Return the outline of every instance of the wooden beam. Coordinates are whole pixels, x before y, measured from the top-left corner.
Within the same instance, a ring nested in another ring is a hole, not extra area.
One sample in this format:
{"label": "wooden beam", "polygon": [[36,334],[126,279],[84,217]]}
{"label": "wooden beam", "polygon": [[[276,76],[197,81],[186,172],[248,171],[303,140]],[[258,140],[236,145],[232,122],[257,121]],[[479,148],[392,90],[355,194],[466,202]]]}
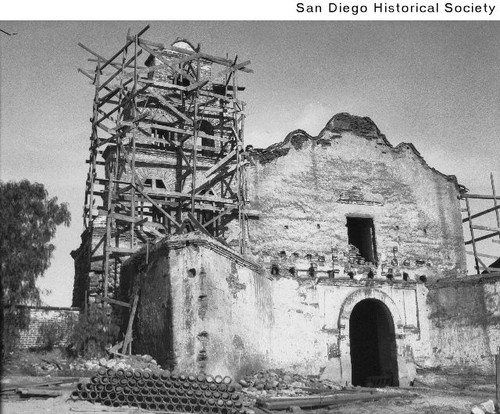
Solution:
{"label": "wooden beam", "polygon": [[182,91],[186,91],[186,87],[184,86],[171,83],[157,80],[153,79],[142,78],[138,78],[137,82],[146,84],[150,87],[152,88],[165,89],[174,89]]}
{"label": "wooden beam", "polygon": [[[81,43],[78,43],[78,47],[79,46],[94,56],[97,57],[97,61],[99,61],[104,63],[108,60],[92,50],[88,47]],[[117,63],[110,64],[116,68],[119,68],[121,65]]]}
{"label": "wooden beam", "polygon": [[129,309],[131,305],[129,303],[113,299],[108,297],[104,297],[99,295],[96,295],[95,298],[96,300],[100,301],[117,305],[124,307],[129,307]]}
{"label": "wooden beam", "polygon": [[492,200],[500,200],[500,196],[488,195],[470,194],[462,194],[462,198],[469,199],[473,199]]}
{"label": "wooden beam", "polygon": [[[482,216],[486,214],[497,210],[500,209],[500,205],[498,205],[498,206],[487,209],[483,211],[470,216],[470,219],[473,219]],[[464,223],[468,221],[469,221],[469,217],[465,217],[462,221]]]}
{"label": "wooden beam", "polygon": [[123,343],[122,352],[126,354],[131,354],[132,333],[133,325],[139,298],[139,296],[138,292],[137,292],[134,297],[133,303],[128,323],[126,334]]}
{"label": "wooden beam", "polygon": [[498,227],[493,227],[478,225],[474,225],[472,226],[474,229],[488,231],[499,232],[500,230],[500,228]]}
{"label": "wooden beam", "polygon": [[110,252],[119,254],[124,255],[130,255],[138,251],[140,249],[138,248],[130,248],[120,247],[116,247],[110,246],[112,247],[108,247],[108,249]]}
{"label": "wooden beam", "polygon": [[[117,76],[122,72],[124,68],[120,66],[120,68],[116,70],[117,71],[110,76],[109,76],[107,80],[102,84],[100,86],[97,91],[99,91],[104,88]],[[124,67],[126,67],[140,56],[142,52],[142,50],[140,50],[137,54],[131,57],[124,65]]]}
{"label": "wooden beam", "polygon": [[140,217],[138,218],[133,218],[130,216],[118,213],[112,213],[108,215],[114,219],[127,222],[129,223],[133,223],[137,224],[142,221],[143,221]]}
{"label": "wooden beam", "polygon": [[[476,254],[478,257],[482,257],[496,260],[500,257],[497,256],[488,254],[480,253],[476,253]],[[474,255],[474,252],[468,251],[465,252],[470,255]]]}
{"label": "wooden beam", "polygon": [[143,190],[137,186],[133,186],[151,203],[163,214],[168,218],[177,229],[178,229],[182,226],[175,219],[174,217],[173,217],[162,208],[159,204],[146,194],[145,194]]}
{"label": "wooden beam", "polygon": [[[135,41],[133,40],[128,40],[124,46],[102,65],[100,69],[103,70],[106,66],[110,64],[126,49]],[[150,27],[148,23],[142,30],[138,32],[136,36],[138,37],[140,36],[147,31]]]}
{"label": "wooden beam", "polygon": [[[235,61],[231,60],[199,52],[190,51],[185,49],[174,47],[176,46],[170,46],[169,49],[184,54],[193,54],[197,53],[201,58],[224,66],[232,66],[234,62]],[[242,68],[238,70],[240,70],[244,72],[251,73],[253,73],[253,70],[246,68]]]}
{"label": "wooden beam", "polygon": [[[474,234],[474,230],[472,226],[471,212],[469,200],[467,197],[465,200],[466,203],[467,213],[469,224],[469,228],[471,236],[470,244],[471,243],[472,244],[474,257],[475,261],[476,272],[479,274],[480,270],[479,269],[479,260],[480,260],[477,255],[476,242],[475,236]],[[469,244],[466,241],[465,245]]]}
{"label": "wooden beam", "polygon": [[188,212],[187,216],[195,228],[202,232],[204,234],[208,236],[213,237],[207,230],[196,218],[191,212]]}
{"label": "wooden beam", "polygon": [[195,83],[195,79],[190,75],[186,72],[176,67],[169,62],[166,58],[156,51],[153,50],[144,44],[139,43],[139,46],[149,53],[157,58],[166,65],[167,65],[173,70],[182,76],[188,79],[191,83]]}
{"label": "wooden beam", "polygon": [[[494,237],[500,234],[500,232],[496,232],[488,235],[483,236],[474,238],[474,241],[477,242],[493,237]],[[473,243],[473,241],[472,239],[465,242],[465,245],[468,245]]]}
{"label": "wooden beam", "polygon": [[202,88],[210,82],[207,80],[203,80],[201,81],[200,81],[193,83],[186,88],[186,91],[189,92],[193,91],[193,90]]}
{"label": "wooden beam", "polygon": [[98,107],[100,107],[107,103],[112,98],[120,91],[121,91],[123,87],[127,86],[133,79],[128,79],[130,80],[125,81],[121,87],[117,87],[107,94],[100,98],[99,98],[98,102]]}
{"label": "wooden beam", "polygon": [[216,77],[220,77],[232,72],[239,70],[246,67],[246,66],[250,65],[251,61],[249,60],[246,61],[238,64],[236,64],[231,66],[223,70],[216,75]]}
{"label": "wooden beam", "polygon": [[215,175],[208,177],[196,186],[194,192],[197,193],[205,189],[209,186],[213,185],[217,182],[223,179],[234,172],[237,168],[237,165],[231,165],[227,170],[223,171],[219,171],[219,173]]}
{"label": "wooden beam", "polygon": [[216,171],[223,167],[224,166],[228,163],[232,161],[232,159],[236,157],[236,149],[233,149],[232,151],[228,153],[225,157],[220,160],[205,172],[205,176],[208,177]]}

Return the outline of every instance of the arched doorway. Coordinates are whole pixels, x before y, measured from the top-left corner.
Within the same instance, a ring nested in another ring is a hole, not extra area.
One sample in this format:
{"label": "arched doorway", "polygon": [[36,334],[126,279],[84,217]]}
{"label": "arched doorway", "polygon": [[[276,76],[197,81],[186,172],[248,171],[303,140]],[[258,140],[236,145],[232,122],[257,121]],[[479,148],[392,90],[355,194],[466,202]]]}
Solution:
{"label": "arched doorway", "polygon": [[394,323],[391,313],[384,303],[376,299],[364,299],[357,303],[352,310],[349,320],[349,328],[350,350],[352,370],[352,384],[362,386],[398,386],[398,373],[397,350]]}

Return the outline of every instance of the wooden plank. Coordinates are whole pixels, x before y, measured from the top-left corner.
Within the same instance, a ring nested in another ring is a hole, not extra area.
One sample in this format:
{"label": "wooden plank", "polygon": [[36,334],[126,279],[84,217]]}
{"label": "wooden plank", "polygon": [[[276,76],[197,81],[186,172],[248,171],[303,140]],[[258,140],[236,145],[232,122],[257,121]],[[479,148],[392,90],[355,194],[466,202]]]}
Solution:
{"label": "wooden plank", "polygon": [[500,346],[498,346],[497,349],[497,353],[495,356],[495,364],[496,382],[495,380],[496,386],[496,397],[497,403],[500,403]]}
{"label": "wooden plank", "polygon": [[[500,234],[499,232],[494,232],[496,233],[491,233],[491,234],[475,238],[474,241],[477,242],[493,237],[494,237],[499,234]],[[472,239],[465,242],[465,245],[468,245],[473,243],[473,241]]]}
{"label": "wooden plank", "polygon": [[236,149],[233,149],[233,150],[211,167],[209,170],[205,171],[205,176],[208,177],[212,174],[217,170],[221,168],[231,161],[232,161],[232,159],[236,157]]}
{"label": "wooden plank", "polygon": [[147,84],[147,85],[152,88],[165,89],[174,89],[182,91],[186,91],[186,87],[184,86],[171,83],[157,80],[153,79],[142,78],[138,78],[136,82],[141,83]]}
{"label": "wooden plank", "polygon": [[[79,46],[94,56],[97,57],[97,61],[99,61],[104,63],[108,60],[92,50],[88,47],[81,43],[78,43],[78,47]],[[119,68],[121,64],[115,63],[110,64],[116,68]]]}
{"label": "wooden plank", "polygon": [[208,236],[213,237],[206,229],[196,218],[190,211],[188,214],[187,213],[189,219],[195,228],[204,234]]}
{"label": "wooden plank", "polygon": [[100,110],[98,111],[104,115],[96,122],[100,123],[111,116],[113,113],[124,107],[130,102],[134,100],[137,96],[143,92],[143,90],[139,88],[136,92],[131,95],[125,100],[121,102],[117,105],[111,110],[109,112],[105,113]]}
{"label": "wooden plank", "polygon": [[133,218],[133,217],[118,213],[113,213],[109,214],[109,216],[114,219],[131,223],[137,223],[141,221],[143,219],[139,218]]}
{"label": "wooden plank", "polygon": [[184,121],[190,125],[193,125],[193,121],[186,115],[169,102],[162,96],[156,92],[151,92],[151,95],[157,99],[166,107],[178,118]]}
{"label": "wooden plank", "polygon": [[144,69],[138,70],[137,72],[141,74],[154,72],[157,70],[165,69],[170,67],[173,65],[178,65],[189,62],[193,60],[198,58],[197,54],[189,56],[188,56],[170,61],[169,60],[169,64],[166,64],[154,65]]}
{"label": "wooden plank", "polygon": [[131,190],[132,186],[131,184],[128,185],[122,188],[117,191],[117,194],[120,194],[125,193]]}
{"label": "wooden plank", "polygon": [[[490,172],[490,181],[492,189],[492,193],[494,197],[493,201],[495,210],[496,220],[497,227],[499,227],[500,229],[500,213],[498,210],[498,204],[496,196],[496,189],[493,174],[494,173]],[[500,239],[500,233],[499,235],[499,241]]]}
{"label": "wooden plank", "polygon": [[[95,161],[95,165],[97,165],[104,166],[105,164],[105,162],[103,161]],[[84,161],[88,164],[92,164],[92,160],[86,160]]]}
{"label": "wooden plank", "polygon": [[228,168],[228,169],[224,171],[220,171],[218,174],[208,177],[200,183],[198,184],[194,190],[195,194],[203,190],[209,186],[213,185],[217,182],[225,178],[229,175],[233,173],[237,168],[237,165],[233,165]]}
{"label": "wooden plank", "polygon": [[108,252],[109,251],[113,253],[117,253],[127,255],[133,254],[139,250],[139,248],[132,248],[118,247],[114,247],[112,246],[108,248]]}
{"label": "wooden plank", "polygon": [[498,227],[493,227],[478,225],[474,225],[472,226],[474,229],[488,231],[499,232],[500,230],[500,228]]}
{"label": "wooden plank", "polygon": [[[476,253],[478,257],[482,257],[496,260],[500,257],[492,255],[476,252],[478,253]],[[465,252],[467,253],[465,254],[474,255],[474,252],[468,251]]]}
{"label": "wooden plank", "polygon": [[137,40],[139,41],[137,42],[141,43],[161,49],[165,49],[166,47],[163,43],[155,42],[145,39],[141,39],[143,38]]}
{"label": "wooden plank", "polygon": [[99,295],[96,295],[95,298],[96,300],[113,304],[118,305],[124,307],[130,307],[131,305],[129,303],[113,299],[108,297],[104,297]]}
{"label": "wooden plank", "polygon": [[71,377],[67,378],[36,383],[28,382],[23,383],[13,384],[8,387],[2,387],[0,391],[2,392],[13,391],[17,390],[19,388],[33,388],[58,385],[74,383],[79,381],[79,377]]}
{"label": "wooden plank", "polygon": [[155,201],[153,199],[143,192],[143,190],[137,186],[135,186],[136,190],[137,190],[151,203],[163,214],[171,221],[174,226],[178,229],[182,226],[180,224]]}
{"label": "wooden plank", "polygon": [[241,63],[233,65],[219,72],[216,76],[217,77],[224,76],[229,73],[239,70],[240,70],[251,64],[251,62],[252,61],[248,60]]}
{"label": "wooden plank", "polygon": [[[470,244],[471,243],[472,244],[474,257],[475,261],[476,272],[479,274],[480,270],[479,269],[479,259],[477,255],[476,242],[476,240],[474,234],[474,230],[472,226],[471,212],[470,207],[469,199],[467,198],[466,197],[465,202],[466,202],[467,214],[469,224],[469,228],[471,236]],[[466,241],[465,245],[469,244]]]}
{"label": "wooden plank", "polygon": [[257,399],[257,406],[273,410],[278,410],[287,409],[292,406],[303,407],[317,407],[348,403],[349,402],[356,402],[403,397],[407,397],[409,394],[387,392],[383,393],[373,392],[359,392],[361,393],[356,393],[328,395],[312,396],[292,397],[280,397],[265,399]]}
{"label": "wooden plank", "polygon": [[42,388],[19,388],[18,390],[21,394],[22,395],[26,397],[34,396],[51,397],[56,397],[60,396],[64,394],[64,390],[49,390]]}
{"label": "wooden plank", "polygon": [[132,334],[133,324],[138,303],[139,296],[138,292],[137,292],[134,297],[133,303],[128,323],[126,334],[123,343],[122,352],[125,354],[131,354],[131,350]]}
{"label": "wooden plank", "polygon": [[173,70],[190,81],[191,83],[195,83],[196,81],[193,77],[186,72],[170,64],[170,62],[163,56],[159,53],[153,50],[144,44],[139,43],[139,46],[144,49],[144,50],[157,58],[162,62],[167,65]]}
{"label": "wooden plank", "polygon": [[[175,132],[187,136],[187,139],[193,136],[195,131],[189,130],[168,126],[154,123],[150,123],[146,123],[139,125],[141,126],[150,127],[166,131]],[[210,139],[224,143],[228,141],[228,139],[213,135],[213,136],[205,133],[201,131],[198,131],[198,136],[202,138],[206,138]],[[123,123],[124,125],[128,125],[128,123]]]}
{"label": "wooden plank", "polygon": [[130,79],[126,81],[120,86],[122,87],[117,87],[107,94],[102,97],[98,99],[98,107],[100,107],[107,103],[111,99],[121,90],[130,83],[134,79]]}
{"label": "wooden plank", "polygon": [[[234,62],[235,61],[224,58],[218,57],[204,53],[186,50],[187,49],[178,48],[174,46],[170,46],[169,49],[180,53],[187,54],[193,54],[198,53],[201,58],[205,59],[224,66],[232,66]],[[240,70],[247,73],[253,73],[253,70],[246,68],[242,68],[238,70]]]}
{"label": "wooden plank", "polygon": [[476,255],[476,259],[479,263],[485,272],[490,273],[490,270],[486,264],[479,258],[477,254]]}
{"label": "wooden plank", "polygon": [[[498,205],[498,206],[487,209],[483,211],[470,216],[470,219],[473,219],[482,216],[486,214],[497,210],[500,209],[500,205]],[[467,217],[462,220],[463,223],[469,221],[469,218]]]}
{"label": "wooden plank", "polygon": [[[102,65],[100,69],[103,70],[106,66],[110,64],[126,49],[135,41],[133,40],[128,40],[124,46]],[[142,30],[138,32],[136,36],[138,37],[140,36],[147,31],[150,27],[148,23]]]}
{"label": "wooden plank", "polygon": [[225,209],[219,214],[214,217],[210,220],[206,222],[203,223],[203,227],[205,228],[215,222],[219,219],[228,214],[232,214],[232,211],[238,208],[238,207],[236,204],[233,208]]}
{"label": "wooden plank", "polygon": [[492,200],[500,200],[500,196],[487,195],[473,194],[462,194],[462,198],[469,199],[473,199]]}
{"label": "wooden plank", "polygon": [[200,89],[202,88],[210,82],[207,80],[203,80],[201,81],[200,81],[193,83],[186,88],[186,92],[190,92],[196,89]]}

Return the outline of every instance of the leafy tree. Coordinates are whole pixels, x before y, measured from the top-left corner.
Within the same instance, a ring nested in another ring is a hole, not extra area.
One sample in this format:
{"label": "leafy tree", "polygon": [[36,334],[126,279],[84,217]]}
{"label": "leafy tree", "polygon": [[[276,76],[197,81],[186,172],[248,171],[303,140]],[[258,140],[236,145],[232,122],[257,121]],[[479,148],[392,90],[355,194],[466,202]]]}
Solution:
{"label": "leafy tree", "polygon": [[69,226],[71,217],[66,203],[57,204],[57,197],[50,198],[43,184],[37,183],[30,183],[27,179],[19,182],[0,182],[0,276],[2,291],[1,303],[3,312],[3,337],[2,358],[10,351],[18,336],[19,329],[25,328],[29,321],[26,317],[26,313],[16,305],[40,304],[40,293],[36,285],[36,281],[48,269],[55,246],[49,242],[55,237],[56,227],[61,224]]}

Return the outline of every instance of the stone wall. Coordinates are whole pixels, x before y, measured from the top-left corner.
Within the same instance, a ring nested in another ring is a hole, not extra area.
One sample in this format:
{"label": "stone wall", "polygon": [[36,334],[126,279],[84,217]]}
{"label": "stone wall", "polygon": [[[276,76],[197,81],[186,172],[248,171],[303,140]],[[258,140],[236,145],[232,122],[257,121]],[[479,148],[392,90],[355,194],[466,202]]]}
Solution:
{"label": "stone wall", "polygon": [[42,347],[44,342],[43,331],[43,326],[47,327],[50,325],[57,327],[58,335],[60,331],[62,338],[56,345],[61,346],[67,345],[72,331],[71,330],[73,323],[77,321],[80,310],[79,308],[39,307],[27,307],[29,311],[30,319],[29,327],[27,329],[20,331],[19,346],[22,349]]}
{"label": "stone wall", "polygon": [[461,370],[466,369],[480,373],[493,375],[495,355],[500,344],[500,273],[486,275],[477,275],[459,280],[442,280],[430,286],[427,301],[429,318],[431,323],[430,338],[432,349],[431,365]]}
{"label": "stone wall", "polygon": [[[271,261],[283,254],[301,259],[308,257],[321,256],[326,264],[325,270],[366,275],[370,270],[379,277],[391,274],[400,279],[406,272],[413,280],[423,276],[431,279],[453,276],[465,276],[466,262],[458,196],[460,189],[454,176],[446,176],[429,167],[411,144],[403,144],[393,147],[370,119],[338,113],[316,138],[302,131],[294,131],[282,142],[266,149],[250,151],[250,164],[247,176],[249,208],[259,213],[259,220],[250,220],[248,226],[249,246],[252,253],[265,261]],[[373,220],[376,252],[376,264],[352,261],[346,225],[348,217],[368,218]]]}

